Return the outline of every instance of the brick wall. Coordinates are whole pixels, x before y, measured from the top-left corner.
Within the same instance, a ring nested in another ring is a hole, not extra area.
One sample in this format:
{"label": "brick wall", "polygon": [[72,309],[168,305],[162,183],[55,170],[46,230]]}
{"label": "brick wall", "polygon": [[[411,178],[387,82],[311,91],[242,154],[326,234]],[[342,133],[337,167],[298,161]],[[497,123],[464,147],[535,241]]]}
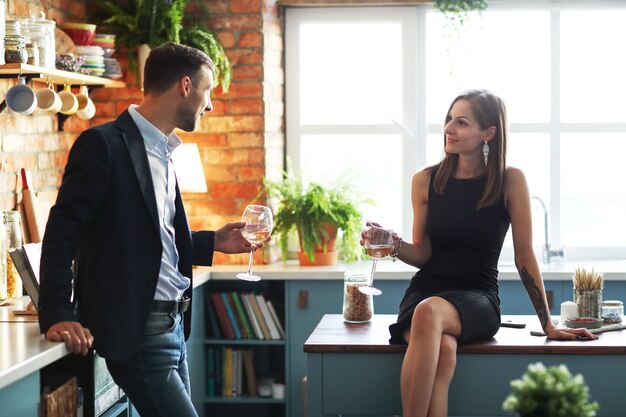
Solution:
{"label": "brick wall", "polygon": [[[238,221],[244,208],[258,194],[264,175],[274,179],[279,178],[283,168],[284,152],[284,94],[282,26],[275,0],[209,0],[204,2],[209,12],[208,19],[196,7],[186,10],[190,18],[204,21],[219,37],[233,65],[233,78],[229,91],[225,94],[219,86],[213,95],[214,111],[203,118],[194,132],[178,132],[184,141],[197,143],[203,160],[208,189],[207,193],[190,193],[183,196],[192,229],[214,229],[229,221]],[[99,124],[113,119],[131,104],[140,102],[142,96],[131,73],[125,72],[126,89],[96,89],[92,94],[97,110],[96,118],[86,122],[71,116],[65,124],[65,132],[59,132],[56,117],[37,115],[27,117],[13,116],[6,111],[0,115],[0,141],[2,148],[0,163],[0,204],[2,209],[12,209],[19,197],[17,171],[23,166],[33,171],[35,191],[55,189],[59,184],[69,148],[79,133],[90,124]],[[65,0],[8,0],[8,12],[22,17],[45,9],[47,17],[60,21],[84,21],[88,20],[84,2]],[[215,263],[247,263],[247,256],[216,254]],[[0,93],[3,98],[6,91],[15,81],[0,81]],[[117,57],[125,69],[126,63],[125,55],[117,53]]]}

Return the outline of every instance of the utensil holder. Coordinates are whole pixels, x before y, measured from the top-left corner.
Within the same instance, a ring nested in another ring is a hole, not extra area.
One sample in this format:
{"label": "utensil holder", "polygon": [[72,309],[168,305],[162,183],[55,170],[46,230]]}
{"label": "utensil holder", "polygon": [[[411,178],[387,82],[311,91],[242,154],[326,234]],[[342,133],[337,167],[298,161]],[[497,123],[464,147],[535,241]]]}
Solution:
{"label": "utensil holder", "polygon": [[601,314],[602,296],[602,289],[586,290],[573,289],[573,295],[574,301],[578,306],[578,316],[583,317],[600,318]]}

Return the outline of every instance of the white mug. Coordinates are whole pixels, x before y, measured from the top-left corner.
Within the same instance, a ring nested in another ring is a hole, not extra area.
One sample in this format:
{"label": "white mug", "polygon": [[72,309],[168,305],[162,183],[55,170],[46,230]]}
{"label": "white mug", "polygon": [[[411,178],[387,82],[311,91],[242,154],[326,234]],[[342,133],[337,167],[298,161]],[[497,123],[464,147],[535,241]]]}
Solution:
{"label": "white mug", "polygon": [[80,119],[88,120],[94,117],[96,110],[95,105],[88,95],[88,91],[87,86],[82,85],[79,92],[76,96],[78,102],[78,106],[76,114]]}
{"label": "white mug", "polygon": [[5,99],[7,107],[17,114],[26,115],[32,114],[37,109],[37,99],[35,91],[31,87],[27,85],[24,77],[18,77],[19,82],[7,91],[6,99]]}
{"label": "white mug", "polygon": [[38,105],[37,103],[37,107],[42,111],[54,114],[59,112],[61,110],[62,104],[61,98],[59,96],[54,90],[50,84],[47,88],[43,88],[38,90],[36,94]]}
{"label": "white mug", "polygon": [[75,95],[71,92],[71,88],[69,84],[65,84],[63,91],[59,92],[58,94],[61,99],[62,105],[60,111],[62,114],[69,115],[76,113],[78,106],[78,101]]}

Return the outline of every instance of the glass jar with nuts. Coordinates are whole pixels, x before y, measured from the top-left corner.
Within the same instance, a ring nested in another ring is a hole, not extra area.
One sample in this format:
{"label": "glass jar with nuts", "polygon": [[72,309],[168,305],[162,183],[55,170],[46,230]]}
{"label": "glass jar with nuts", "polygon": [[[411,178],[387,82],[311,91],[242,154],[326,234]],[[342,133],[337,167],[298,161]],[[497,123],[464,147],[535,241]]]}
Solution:
{"label": "glass jar with nuts", "polygon": [[344,287],[343,316],[345,321],[352,323],[361,323],[370,321],[374,313],[373,298],[372,294],[365,294],[358,290],[360,286],[365,286],[369,285],[369,274],[365,272],[346,271],[344,274]]}

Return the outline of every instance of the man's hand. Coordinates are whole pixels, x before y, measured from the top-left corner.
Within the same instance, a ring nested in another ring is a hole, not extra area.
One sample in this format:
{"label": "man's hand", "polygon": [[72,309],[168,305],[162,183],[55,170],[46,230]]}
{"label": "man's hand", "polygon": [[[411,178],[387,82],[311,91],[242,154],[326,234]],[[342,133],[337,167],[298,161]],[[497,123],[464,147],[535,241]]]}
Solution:
{"label": "man's hand", "polygon": [[92,346],[94,339],[89,330],[81,325],[80,323],[72,321],[65,321],[54,324],[50,327],[46,333],[46,338],[53,341],[64,342],[68,350],[76,354],[85,355]]}
{"label": "man's hand", "polygon": [[[214,250],[227,254],[242,253],[250,252],[252,245],[242,237],[241,233],[246,223],[244,222],[234,222],[226,224],[215,232]],[[263,243],[256,245],[256,249],[263,247]],[[269,237],[266,241],[270,239]]]}

